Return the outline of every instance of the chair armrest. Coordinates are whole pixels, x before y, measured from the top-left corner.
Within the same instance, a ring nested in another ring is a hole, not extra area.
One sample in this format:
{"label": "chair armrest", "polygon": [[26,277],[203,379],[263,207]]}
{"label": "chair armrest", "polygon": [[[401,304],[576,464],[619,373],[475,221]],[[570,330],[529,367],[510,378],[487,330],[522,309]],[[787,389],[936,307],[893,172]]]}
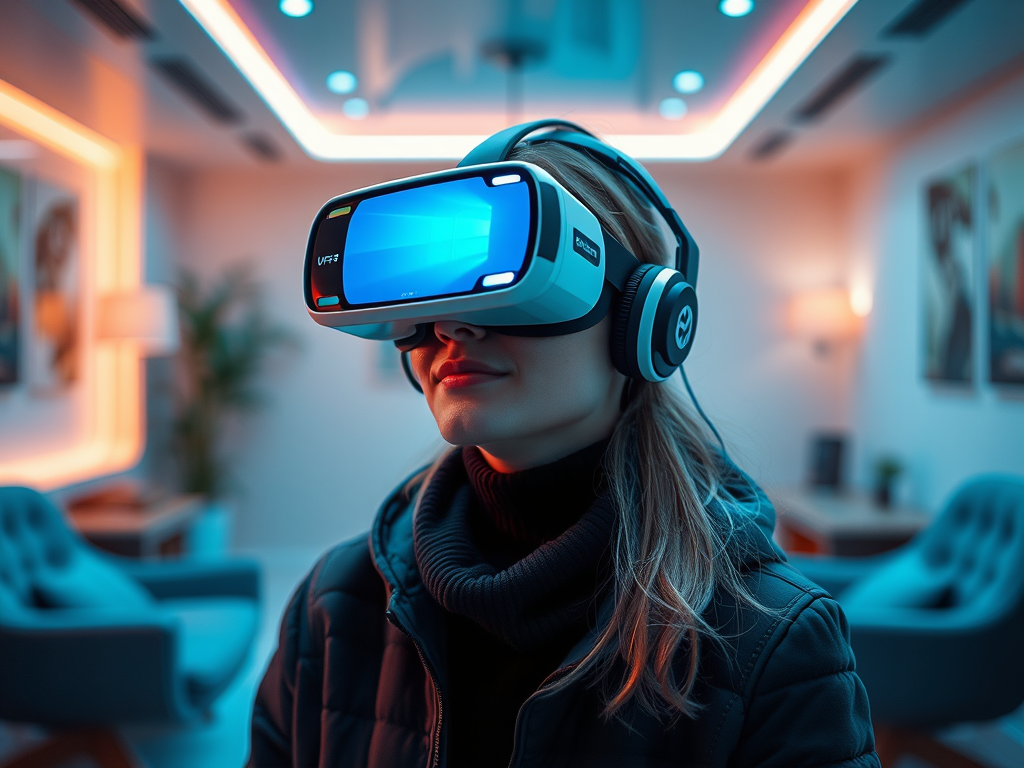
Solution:
{"label": "chair armrest", "polygon": [[806,577],[823,588],[835,598],[853,584],[869,576],[881,566],[892,560],[897,552],[890,552],[879,555],[861,558],[851,557],[837,557],[829,556],[823,557],[787,555],[788,562]]}
{"label": "chair armrest", "polygon": [[115,557],[113,561],[124,573],[137,581],[158,599],[197,597],[239,597],[260,600],[260,565],[255,561],[239,559],[215,562],[185,560],[181,561],[148,562]]}
{"label": "chair armrest", "polygon": [[183,681],[177,673],[178,622],[156,610],[132,613],[117,611],[56,610],[33,613],[19,623],[0,626],[0,719],[56,725],[109,725],[124,722],[182,720],[198,715],[187,703]]}
{"label": "chair armrest", "polygon": [[1019,637],[1023,627],[1019,616],[1008,615],[995,622],[980,621],[980,616],[959,617],[952,611],[880,609],[849,614],[851,645],[857,661],[857,669],[869,693],[873,720],[895,726],[936,727],[957,722],[993,719],[1014,710],[1020,703],[1020,692],[1024,687],[1024,666],[1019,663]]}

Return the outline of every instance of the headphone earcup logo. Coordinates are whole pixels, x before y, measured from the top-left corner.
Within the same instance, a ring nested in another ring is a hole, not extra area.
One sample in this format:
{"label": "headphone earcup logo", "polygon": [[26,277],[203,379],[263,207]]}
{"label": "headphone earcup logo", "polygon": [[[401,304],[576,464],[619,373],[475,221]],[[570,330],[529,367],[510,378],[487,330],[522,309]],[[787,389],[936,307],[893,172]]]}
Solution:
{"label": "headphone earcup logo", "polygon": [[683,308],[678,317],[676,326],[675,337],[677,345],[679,349],[684,349],[689,342],[693,327],[693,319],[691,306],[687,303]]}

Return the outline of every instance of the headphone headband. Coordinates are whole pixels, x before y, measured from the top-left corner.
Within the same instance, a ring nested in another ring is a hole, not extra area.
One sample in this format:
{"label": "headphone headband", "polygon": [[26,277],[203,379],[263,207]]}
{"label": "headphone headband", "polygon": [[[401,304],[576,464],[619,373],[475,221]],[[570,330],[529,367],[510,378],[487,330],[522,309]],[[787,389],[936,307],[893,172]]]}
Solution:
{"label": "headphone headband", "polygon": [[[677,244],[675,258],[677,271],[683,274],[689,284],[696,287],[699,264],[699,249],[680,218],[654,180],[642,165],[599,139],[580,125],[560,119],[543,119],[514,126],[494,134],[472,150],[457,166],[462,167],[504,161],[515,146],[525,139],[529,144],[551,141],[582,150],[606,167],[631,181],[661,215],[675,235]],[[527,140],[529,135],[544,128],[555,129]]]}

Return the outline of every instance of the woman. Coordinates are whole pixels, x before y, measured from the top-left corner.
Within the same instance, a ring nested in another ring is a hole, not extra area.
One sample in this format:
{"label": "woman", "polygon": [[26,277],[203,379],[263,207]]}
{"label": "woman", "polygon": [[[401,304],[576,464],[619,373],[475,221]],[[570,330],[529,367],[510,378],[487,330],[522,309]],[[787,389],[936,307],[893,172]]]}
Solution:
{"label": "woman", "polygon": [[[585,331],[542,339],[505,335],[464,322],[439,321],[411,353],[411,366],[444,439],[456,447],[393,493],[377,514],[370,536],[337,546],[309,574],[293,598],[282,623],[280,643],[260,688],[253,715],[252,766],[258,766],[710,766],[876,766],[866,695],[855,673],[844,616],[830,596],[788,567],[770,540],[775,515],[761,490],[714,448],[670,385],[626,380],[609,358],[610,317]],[[593,212],[608,231],[644,262],[668,262],[654,215],[633,186],[583,152],[551,141],[518,146],[509,157],[543,167]]]}

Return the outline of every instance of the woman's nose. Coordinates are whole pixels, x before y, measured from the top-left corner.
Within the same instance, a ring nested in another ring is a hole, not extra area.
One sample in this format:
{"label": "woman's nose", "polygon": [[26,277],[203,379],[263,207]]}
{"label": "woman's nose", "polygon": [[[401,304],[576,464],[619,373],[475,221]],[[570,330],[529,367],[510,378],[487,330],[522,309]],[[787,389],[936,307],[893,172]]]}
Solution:
{"label": "woman's nose", "polygon": [[480,340],[486,335],[487,331],[482,327],[459,321],[436,321],[434,324],[434,334],[441,342],[446,343],[450,341],[466,341],[472,339]]}

